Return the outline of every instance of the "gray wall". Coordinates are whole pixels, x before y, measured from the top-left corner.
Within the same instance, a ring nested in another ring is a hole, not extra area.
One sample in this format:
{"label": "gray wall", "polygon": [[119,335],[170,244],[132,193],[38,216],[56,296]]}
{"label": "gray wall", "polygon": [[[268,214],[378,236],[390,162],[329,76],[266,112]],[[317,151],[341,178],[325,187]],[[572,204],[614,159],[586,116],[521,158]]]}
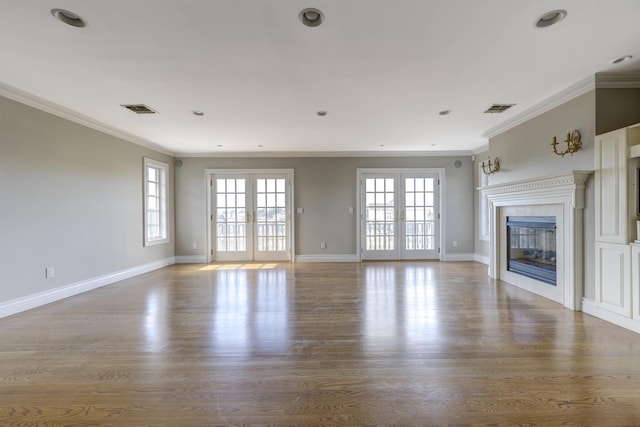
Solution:
{"label": "gray wall", "polygon": [[[444,197],[444,207],[447,213],[445,234],[446,238],[445,250],[447,254],[472,254],[474,250],[473,193],[473,164],[469,156],[453,157],[354,157],[238,158],[182,158],[183,166],[176,169],[176,256],[204,256],[206,234],[205,169],[245,169],[294,168],[295,206],[304,208],[304,213],[296,216],[296,255],[352,255],[356,253],[357,217],[348,213],[348,208],[357,206],[357,191],[356,186],[357,168],[445,168],[446,193]],[[454,168],[455,160],[462,161],[462,167]],[[327,242],[327,249],[320,249],[320,241]],[[457,248],[451,244],[454,240],[458,242]],[[192,249],[195,242],[197,249]]]}
{"label": "gray wall", "polygon": [[[173,243],[143,248],[142,220],[142,156],[172,163],[169,157],[79,125],[13,101],[0,97],[0,271],[0,303],[174,256]],[[45,267],[55,267],[55,278],[45,279]],[[171,188],[171,212],[173,204]]]}
{"label": "gray wall", "polygon": [[640,89],[601,88],[596,90],[596,134],[601,134],[635,124],[640,123]]}

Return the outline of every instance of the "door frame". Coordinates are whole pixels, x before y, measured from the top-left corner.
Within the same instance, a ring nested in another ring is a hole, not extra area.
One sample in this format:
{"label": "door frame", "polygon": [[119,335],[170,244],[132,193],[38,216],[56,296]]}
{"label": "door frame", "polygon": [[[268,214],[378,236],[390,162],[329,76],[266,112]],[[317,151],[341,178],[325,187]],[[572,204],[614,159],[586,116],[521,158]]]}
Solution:
{"label": "door frame", "polygon": [[205,221],[207,237],[205,240],[206,244],[206,263],[214,262],[215,244],[213,233],[212,188],[212,180],[215,175],[224,174],[279,174],[286,175],[290,185],[289,194],[289,210],[288,227],[287,231],[290,237],[289,251],[289,261],[294,263],[295,259],[295,215],[293,214],[295,210],[294,199],[294,169],[255,169],[248,168],[244,169],[205,169],[204,173],[205,197]]}
{"label": "door frame", "polygon": [[362,186],[364,174],[387,173],[395,173],[400,174],[404,173],[413,174],[436,174],[439,180],[438,191],[438,199],[439,233],[437,244],[438,248],[438,260],[442,261],[444,254],[444,241],[445,219],[446,217],[444,208],[445,168],[357,168],[356,193],[357,205],[356,244],[357,258],[361,263],[363,250],[362,245],[362,222],[364,219],[364,213],[362,209]]}

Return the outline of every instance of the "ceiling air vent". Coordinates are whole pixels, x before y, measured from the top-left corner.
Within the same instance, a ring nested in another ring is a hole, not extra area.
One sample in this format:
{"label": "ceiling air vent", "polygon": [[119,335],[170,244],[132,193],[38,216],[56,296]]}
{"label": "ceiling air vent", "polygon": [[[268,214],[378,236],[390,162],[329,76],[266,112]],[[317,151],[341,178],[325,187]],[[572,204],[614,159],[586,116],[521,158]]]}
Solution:
{"label": "ceiling air vent", "polygon": [[123,105],[125,104],[121,105],[121,106],[130,110],[137,114],[157,114],[157,112],[149,107],[143,104],[135,104]]}
{"label": "ceiling air vent", "polygon": [[484,113],[491,114],[495,114],[502,113],[510,108],[516,104],[493,104],[491,107],[484,111]]}

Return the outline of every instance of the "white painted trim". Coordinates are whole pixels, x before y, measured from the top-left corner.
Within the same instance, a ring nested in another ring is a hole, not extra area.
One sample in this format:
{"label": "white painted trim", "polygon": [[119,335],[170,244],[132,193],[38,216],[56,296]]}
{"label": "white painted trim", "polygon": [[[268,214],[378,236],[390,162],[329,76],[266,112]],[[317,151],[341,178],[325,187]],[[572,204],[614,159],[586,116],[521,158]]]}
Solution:
{"label": "white painted trim", "polygon": [[296,262],[307,263],[313,262],[324,263],[332,262],[355,263],[360,262],[359,257],[355,254],[322,254],[318,255],[299,255],[295,257]]}
{"label": "white painted trim", "polygon": [[506,207],[521,206],[539,206],[557,204],[562,205],[563,218],[561,222],[563,226],[562,235],[558,230],[558,236],[562,236],[566,244],[563,248],[563,253],[558,255],[563,265],[562,274],[558,271],[558,287],[562,287],[563,291],[562,304],[569,309],[579,311],[582,300],[583,276],[583,217],[585,184],[592,171],[571,171],[567,173],[483,187],[482,191],[487,195],[490,207],[490,228],[491,244],[490,269],[492,278],[506,280],[499,276],[504,258],[500,248],[501,235],[505,232],[501,226],[501,209]]}
{"label": "white painted trim", "polygon": [[174,157],[174,153],[155,143],[120,130],[77,112],[23,91],[3,83],[0,83],[0,95],[7,98],[70,121],[95,130],[135,144]]}
{"label": "white painted trim", "polygon": [[[169,211],[169,189],[171,185],[171,178],[169,172],[169,164],[147,157],[143,157],[143,238],[145,247],[169,243],[171,242],[170,238],[171,234]],[[150,239],[148,233],[148,226],[147,222],[148,218],[149,182],[149,168],[153,168],[160,171],[159,183],[158,187],[159,195],[159,213],[158,211],[161,233],[162,231],[165,237],[154,239]]]}
{"label": "white painted trim", "polygon": [[591,91],[596,89],[595,76],[589,76],[539,103],[492,128],[482,135],[486,138],[492,138],[530,120],[567,102]]}
{"label": "white painted trim", "polygon": [[484,264],[488,266],[490,265],[490,257],[477,254],[474,254],[474,260],[477,262]]}
{"label": "white painted trim", "polygon": [[438,187],[439,191],[438,196],[438,203],[440,219],[439,226],[439,237],[438,246],[441,250],[437,259],[443,260],[445,256],[445,220],[446,216],[444,194],[445,196],[445,168],[357,168],[356,179],[356,195],[357,199],[356,208],[356,222],[357,226],[356,235],[356,248],[358,260],[362,260],[362,220],[364,216],[362,208],[362,178],[364,174],[386,173],[409,174],[415,173],[420,174],[437,174],[440,183]]}
{"label": "white painted trim", "polygon": [[582,311],[585,313],[611,323],[640,334],[640,321],[636,320],[611,312],[596,305],[595,301],[583,298],[582,303]]}
{"label": "white painted trim", "polygon": [[[181,152],[175,153],[175,158],[227,158],[231,157],[246,158],[258,157],[265,158],[329,158],[342,157],[347,158],[362,157],[459,157],[470,156],[474,154],[474,150],[459,150],[457,151],[450,150],[446,151],[340,151],[312,152],[285,151],[279,152],[260,152],[256,151],[238,152],[211,152],[195,153]],[[479,141],[478,144],[483,144],[488,148],[485,141]]]}
{"label": "white painted trim", "polygon": [[5,302],[0,304],[0,318],[9,316],[54,302],[108,285],[142,274],[146,273],[174,264],[175,260],[173,256],[156,261],[131,268],[108,274],[85,280],[50,290],[30,295]]}
{"label": "white painted trim", "polygon": [[188,255],[186,256],[176,256],[175,259],[175,263],[178,264],[205,264],[207,263],[207,259],[206,255]]}
{"label": "white painted trim", "polygon": [[475,254],[471,253],[457,253],[455,254],[446,254],[443,259],[443,261],[447,262],[464,261],[475,261]]}
{"label": "white painted trim", "polygon": [[212,181],[217,174],[238,174],[243,175],[266,174],[276,174],[287,175],[290,184],[288,201],[290,208],[289,235],[290,233],[289,259],[279,261],[288,261],[295,262],[296,241],[295,228],[295,222],[296,218],[295,209],[295,169],[291,168],[257,169],[246,168],[236,169],[226,169],[208,168],[204,170],[205,186],[205,227],[207,235],[205,252],[206,264],[215,261],[213,253],[215,248],[212,223],[213,213],[212,206],[213,202],[212,195]]}

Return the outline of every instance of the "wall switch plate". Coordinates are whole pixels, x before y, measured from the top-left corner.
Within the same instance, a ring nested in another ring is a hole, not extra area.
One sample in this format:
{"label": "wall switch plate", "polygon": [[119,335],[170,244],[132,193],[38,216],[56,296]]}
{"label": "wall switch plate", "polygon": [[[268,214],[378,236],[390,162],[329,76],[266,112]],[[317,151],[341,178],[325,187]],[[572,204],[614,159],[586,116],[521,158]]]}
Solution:
{"label": "wall switch plate", "polygon": [[304,208],[300,207],[299,206],[296,210],[298,214],[303,214],[304,212]]}
{"label": "wall switch plate", "polygon": [[47,267],[45,270],[45,278],[53,278],[55,273],[54,268],[55,267]]}
{"label": "wall switch plate", "polygon": [[192,248],[195,249],[197,249],[197,243],[195,242],[192,243]]}
{"label": "wall switch plate", "polygon": [[327,243],[325,242],[321,242],[321,246],[320,244],[321,249],[326,249],[327,247]]}
{"label": "wall switch plate", "polygon": [[348,209],[348,213],[351,214],[355,213],[354,212],[354,211],[353,207],[349,207]]}

